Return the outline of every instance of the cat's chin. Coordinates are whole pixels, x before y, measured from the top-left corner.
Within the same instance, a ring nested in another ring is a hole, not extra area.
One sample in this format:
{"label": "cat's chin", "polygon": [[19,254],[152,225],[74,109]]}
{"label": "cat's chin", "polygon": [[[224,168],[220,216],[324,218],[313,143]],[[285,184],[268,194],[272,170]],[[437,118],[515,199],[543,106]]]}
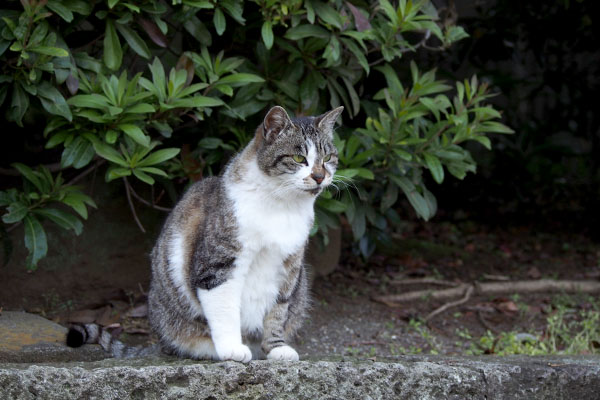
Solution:
{"label": "cat's chin", "polygon": [[309,194],[315,196],[319,195],[322,190],[322,187],[315,187],[317,188],[309,189],[305,189],[303,190],[304,192]]}

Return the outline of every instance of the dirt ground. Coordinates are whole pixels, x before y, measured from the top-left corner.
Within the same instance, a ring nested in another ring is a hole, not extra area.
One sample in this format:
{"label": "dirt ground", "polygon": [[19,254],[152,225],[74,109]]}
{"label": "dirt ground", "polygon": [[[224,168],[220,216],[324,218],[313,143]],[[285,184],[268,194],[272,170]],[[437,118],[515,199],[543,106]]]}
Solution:
{"label": "dirt ground", "polygon": [[[483,282],[492,280],[553,279],[600,280],[600,247],[586,231],[549,225],[477,222],[477,214],[460,211],[442,212],[433,221],[425,222],[408,216],[390,246],[382,248],[366,262],[352,252],[351,239],[346,237],[339,265],[329,276],[316,276],[312,286],[312,310],[299,336],[297,346],[301,356],[352,356],[364,358],[387,357],[411,353],[465,354],[472,350],[475,342],[488,331],[494,334],[507,331],[543,334],[547,317],[556,312],[557,303],[566,304],[572,312],[598,307],[598,296],[514,293],[503,296],[474,296],[466,303],[446,310],[425,324],[422,318],[445,302],[425,298],[393,307],[374,301],[379,296],[440,286],[399,284],[406,279],[429,278],[455,283]],[[96,199],[100,210],[92,212],[80,237],[48,226],[50,252],[36,271],[28,272],[23,266],[26,253],[21,244],[22,228],[13,231],[15,247],[9,263],[0,268],[0,309],[31,311],[64,324],[70,322],[96,322],[117,327],[125,341],[144,343],[153,341],[145,317],[145,295],[150,279],[149,253],[165,216],[147,208],[138,207],[138,214],[148,233],[142,235],[132,219],[125,199],[118,187],[96,183]]]}

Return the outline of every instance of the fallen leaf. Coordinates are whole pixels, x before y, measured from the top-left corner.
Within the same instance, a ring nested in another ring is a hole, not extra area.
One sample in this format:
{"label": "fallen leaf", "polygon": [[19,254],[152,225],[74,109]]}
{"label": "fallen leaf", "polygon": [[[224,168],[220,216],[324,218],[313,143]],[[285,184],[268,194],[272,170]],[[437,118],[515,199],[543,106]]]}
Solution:
{"label": "fallen leaf", "polygon": [[93,323],[95,321],[102,309],[84,309],[69,313],[66,318],[67,322],[83,324]]}
{"label": "fallen leaf", "polygon": [[512,301],[507,301],[496,304],[496,308],[500,311],[507,313],[513,313],[518,311],[518,306]]}
{"label": "fallen leaf", "polygon": [[144,318],[148,316],[148,307],[146,303],[137,306],[129,310],[126,314],[127,317],[138,318]]}
{"label": "fallen leaf", "polygon": [[117,312],[110,306],[105,306],[101,312],[98,316],[95,321],[98,324],[102,326],[109,326],[119,321],[120,316],[118,312]]}
{"label": "fallen leaf", "polygon": [[540,279],[541,277],[541,273],[538,269],[538,268],[534,266],[530,268],[527,273],[527,276],[532,279]]}

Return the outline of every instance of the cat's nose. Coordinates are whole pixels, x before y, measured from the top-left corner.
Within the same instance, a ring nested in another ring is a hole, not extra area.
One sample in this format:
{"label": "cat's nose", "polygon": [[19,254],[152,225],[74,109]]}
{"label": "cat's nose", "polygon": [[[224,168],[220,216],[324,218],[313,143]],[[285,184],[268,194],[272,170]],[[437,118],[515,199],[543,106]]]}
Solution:
{"label": "cat's nose", "polygon": [[324,179],[324,174],[320,173],[312,173],[311,176],[316,182],[316,183],[320,185]]}

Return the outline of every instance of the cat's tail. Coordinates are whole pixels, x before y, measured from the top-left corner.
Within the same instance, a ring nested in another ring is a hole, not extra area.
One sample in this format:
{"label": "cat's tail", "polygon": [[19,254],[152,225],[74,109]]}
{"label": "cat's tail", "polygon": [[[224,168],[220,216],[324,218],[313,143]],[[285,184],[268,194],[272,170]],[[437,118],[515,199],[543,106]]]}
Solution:
{"label": "cat's tail", "polygon": [[160,351],[159,347],[155,345],[146,347],[140,346],[130,346],[118,340],[106,329],[96,324],[77,324],[70,327],[66,337],[66,342],[67,346],[75,348],[79,347],[85,344],[100,344],[104,351],[116,358],[137,358],[146,357],[154,355],[158,355]]}

